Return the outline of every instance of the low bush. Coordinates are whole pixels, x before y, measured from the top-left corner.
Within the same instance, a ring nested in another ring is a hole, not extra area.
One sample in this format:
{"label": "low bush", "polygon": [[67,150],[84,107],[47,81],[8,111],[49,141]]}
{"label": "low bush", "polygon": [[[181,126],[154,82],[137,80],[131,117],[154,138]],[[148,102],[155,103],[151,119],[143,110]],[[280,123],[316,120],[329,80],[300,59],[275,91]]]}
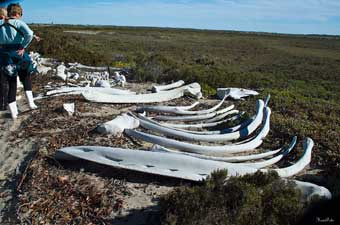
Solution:
{"label": "low bush", "polygon": [[175,190],[162,198],[160,202],[161,208],[160,220],[161,224],[167,224],[171,225],[180,224],[192,225],[225,224],[242,225],[261,224],[276,225],[292,224],[296,222],[303,211],[304,205],[300,200],[301,194],[293,185],[280,179],[276,172],[271,172],[267,174],[258,172],[253,175],[247,175],[240,177],[233,177],[226,180],[227,174],[226,170],[214,172],[201,186],[187,187],[182,187]]}

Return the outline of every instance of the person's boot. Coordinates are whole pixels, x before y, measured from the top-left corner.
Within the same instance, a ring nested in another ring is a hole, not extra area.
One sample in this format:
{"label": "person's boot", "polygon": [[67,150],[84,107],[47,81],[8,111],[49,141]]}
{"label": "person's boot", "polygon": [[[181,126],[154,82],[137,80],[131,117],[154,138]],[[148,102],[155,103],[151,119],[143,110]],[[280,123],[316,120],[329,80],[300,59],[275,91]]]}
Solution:
{"label": "person's boot", "polygon": [[39,106],[35,105],[33,97],[32,91],[25,91],[25,93],[30,109],[37,109],[38,107]]}
{"label": "person's boot", "polygon": [[16,101],[13,102],[8,104],[10,112],[11,112],[12,119],[16,119],[18,115],[18,110],[17,106]]}

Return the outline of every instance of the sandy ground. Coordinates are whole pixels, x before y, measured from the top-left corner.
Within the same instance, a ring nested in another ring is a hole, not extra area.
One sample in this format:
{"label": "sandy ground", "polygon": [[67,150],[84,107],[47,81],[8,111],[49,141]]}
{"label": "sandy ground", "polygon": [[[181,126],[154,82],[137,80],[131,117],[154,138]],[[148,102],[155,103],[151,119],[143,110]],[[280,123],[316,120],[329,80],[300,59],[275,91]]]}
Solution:
{"label": "sandy ground", "polygon": [[1,221],[3,212],[13,197],[13,193],[15,189],[15,178],[19,171],[22,164],[29,155],[31,153],[34,151],[34,142],[31,140],[25,140],[11,136],[12,132],[20,128],[21,121],[26,117],[25,112],[29,110],[22,100],[19,97],[18,106],[19,111],[24,114],[14,121],[11,118],[9,111],[0,111],[0,223]]}

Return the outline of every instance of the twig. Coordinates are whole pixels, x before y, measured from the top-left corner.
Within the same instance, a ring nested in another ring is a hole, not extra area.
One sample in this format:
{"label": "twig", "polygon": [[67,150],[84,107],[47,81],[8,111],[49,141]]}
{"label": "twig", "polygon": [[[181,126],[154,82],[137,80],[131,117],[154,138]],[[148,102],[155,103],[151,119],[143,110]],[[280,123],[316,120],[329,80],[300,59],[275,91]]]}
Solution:
{"label": "twig", "polygon": [[16,188],[16,192],[17,191],[19,192],[23,183],[23,182],[25,179],[27,175],[28,168],[29,168],[33,160],[34,159],[35,159],[38,153],[38,151],[36,151],[34,155],[30,160],[27,165],[23,173],[22,172],[22,176]]}

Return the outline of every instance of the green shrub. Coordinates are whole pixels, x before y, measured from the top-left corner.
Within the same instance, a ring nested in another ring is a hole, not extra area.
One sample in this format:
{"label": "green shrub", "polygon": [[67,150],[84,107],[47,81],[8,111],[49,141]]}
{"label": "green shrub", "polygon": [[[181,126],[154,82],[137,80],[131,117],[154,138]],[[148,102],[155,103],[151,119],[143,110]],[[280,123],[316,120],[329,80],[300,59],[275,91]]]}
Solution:
{"label": "green shrub", "polygon": [[301,194],[292,184],[282,181],[275,172],[265,173],[258,172],[253,175],[247,175],[240,177],[233,177],[226,180],[227,175],[226,171],[218,171],[213,174],[199,186],[178,188],[169,194],[163,197],[160,202],[161,207],[160,224],[173,224],[200,225],[217,224],[221,225],[226,224],[240,225],[263,224],[278,225],[291,224],[297,221],[303,210],[303,205],[300,201]]}

